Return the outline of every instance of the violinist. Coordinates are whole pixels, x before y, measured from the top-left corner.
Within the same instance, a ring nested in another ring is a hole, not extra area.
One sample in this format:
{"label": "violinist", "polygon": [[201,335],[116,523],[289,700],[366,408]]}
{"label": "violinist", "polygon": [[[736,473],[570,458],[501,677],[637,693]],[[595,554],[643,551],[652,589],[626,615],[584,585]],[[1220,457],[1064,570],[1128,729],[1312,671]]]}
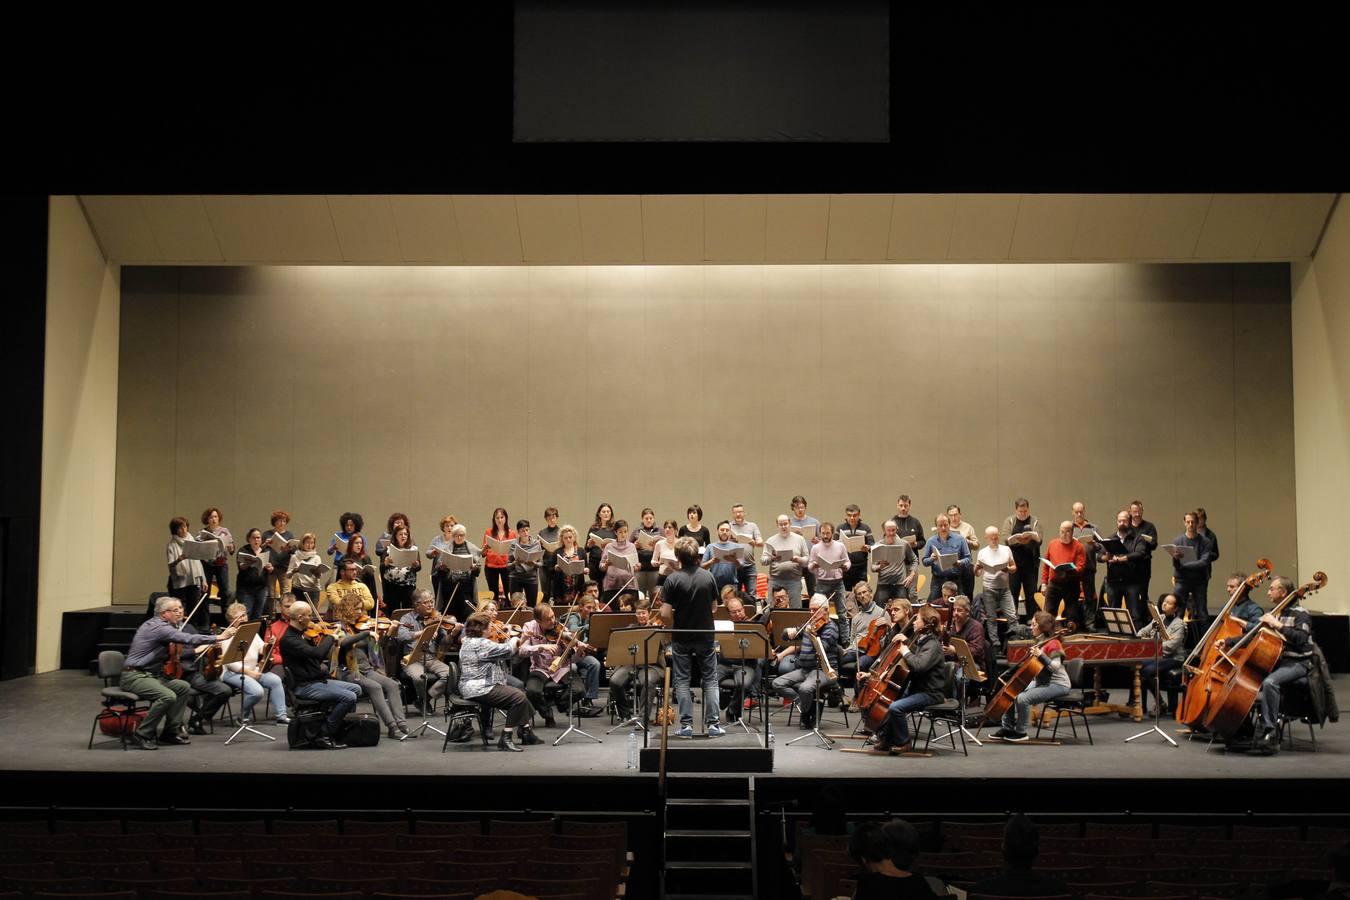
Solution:
{"label": "violinist", "polygon": [[[529,659],[530,666],[524,689],[534,709],[543,715],[546,727],[556,727],[553,709],[547,702],[544,693],[549,683],[560,684],[566,677],[577,675],[572,661],[576,655],[585,652],[586,646],[578,640],[567,660],[555,670],[550,671],[551,662],[562,654],[572,634],[561,628],[552,606],[541,602],[533,609],[533,619],[522,628],[518,652]],[[558,710],[566,712],[565,700],[559,697]],[[598,695],[598,663],[595,689]],[[592,686],[586,684],[583,693]]]}
{"label": "violinist", "polygon": [[[752,643],[746,659],[720,657],[718,663],[719,695],[728,723],[738,721],[761,678],[763,661],[756,646]],[[730,596],[723,602],[732,623],[749,623],[751,618],[741,596]]]}
{"label": "violinist", "polygon": [[[609,678],[609,695],[614,701],[618,717],[623,721],[634,717],[634,708],[648,692],[656,689],[661,683],[659,659],[650,665],[622,665],[615,669]],[[651,625],[651,600],[643,596],[635,605],[636,628],[645,628]],[[630,684],[636,680],[636,687]]]}
{"label": "violinist", "polygon": [[[433,702],[445,693],[450,668],[439,656],[438,651],[442,643],[448,640],[447,627],[455,624],[453,618],[441,620],[441,625],[418,653],[403,668],[404,673],[416,684],[425,676],[427,686],[426,699]],[[414,592],[413,609],[400,620],[397,635],[397,642],[402,656],[412,652],[421,634],[434,622],[438,620],[434,597],[431,591],[424,588]]]}
{"label": "violinist", "polygon": [[[242,695],[241,715],[244,722],[251,723],[253,708],[266,694],[270,702],[276,725],[288,725],[287,704],[282,680],[275,670],[262,672],[264,660],[260,659],[266,647],[261,632],[255,635],[242,661],[228,663],[221,675],[221,681],[216,683],[240,690]],[[234,602],[227,608],[225,614],[228,621],[236,621],[247,614],[247,609],[242,603]]]}
{"label": "violinist", "polygon": [[294,681],[294,695],[302,699],[333,703],[332,707],[324,722],[323,733],[313,742],[322,749],[344,749],[345,745],[337,741],[337,729],[346,715],[355,707],[361,688],[355,684],[329,678],[328,662],[336,640],[340,645],[340,649],[349,647],[366,636],[358,634],[335,637],[330,626],[319,626],[311,606],[303,601],[295,601],[289,609],[289,627],[280,640],[283,663]]}
{"label": "violinist", "polygon": [[571,657],[574,666],[584,683],[584,695],[580,705],[580,715],[587,717],[597,716],[603,711],[593,703],[598,698],[599,680],[603,665],[594,648],[587,644],[592,615],[599,609],[599,585],[592,581],[586,585],[578,606],[565,617],[564,626],[565,631],[579,635],[577,650]]}
{"label": "violinist", "polygon": [[[215,677],[207,677],[204,668],[207,653],[218,653],[223,651],[223,639],[214,634],[208,636],[220,643],[220,647],[200,652],[183,651],[181,658],[182,676],[196,693],[189,700],[189,705],[192,709],[189,722],[189,732],[194,735],[203,735],[207,733],[206,723],[211,722],[219,711],[233,695],[232,688]],[[189,634],[200,634],[199,630],[189,622],[179,622],[180,629]]]}
{"label": "violinist", "polygon": [[[338,605],[337,618],[347,631],[359,633],[359,639],[352,644],[349,651],[339,654],[338,663],[343,672],[342,676],[345,681],[358,684],[371,701],[377,715],[386,728],[390,739],[402,740],[411,735],[406,723],[399,684],[377,668],[373,660],[377,655],[375,630],[358,630],[357,626],[366,618],[358,595],[353,592],[345,595]],[[345,559],[343,565],[349,568],[355,564],[351,559]]]}
{"label": "violinist", "polygon": [[[1031,652],[1039,656],[1046,665],[1037,676],[1036,684],[1021,691],[1004,715],[1001,723],[1002,727],[994,732],[992,736],[1007,741],[1020,742],[1029,740],[1028,731],[1032,707],[1060,697],[1068,693],[1072,685],[1064,665],[1065,655],[1063,645],[1055,638],[1038,646],[1033,644]],[[1053,633],[1055,625],[1054,615],[1044,610],[1039,610],[1032,616],[1031,625],[1032,641],[1040,641]]]}
{"label": "violinist", "polygon": [[[799,726],[804,730],[814,729],[817,694],[828,686],[813,643],[808,635],[809,625],[799,629],[787,629],[784,634],[788,639],[797,641],[797,645],[780,650],[774,657],[781,674],[772,682],[775,693],[797,702],[800,712]],[[828,597],[818,593],[811,597],[809,608],[813,618],[808,623],[817,622],[814,632],[828,658],[831,667],[837,669],[838,628],[828,615]]]}
{"label": "violinist", "polygon": [[[502,643],[487,639],[484,635],[492,620],[487,612],[476,612],[465,621],[465,637],[460,650],[461,673],[458,688],[463,698],[505,711],[506,719],[497,747],[502,751],[520,752],[523,748],[517,744],[541,744],[542,740],[533,735],[528,724],[532,712],[524,692],[505,683],[505,667],[500,665],[518,652],[520,639],[513,637]],[[542,603],[535,608],[537,622],[538,611],[552,608]]]}
{"label": "violinist", "polygon": [[[194,647],[231,638],[237,629],[231,626],[219,635],[205,635],[185,632],[180,627],[184,614],[183,602],[174,596],[161,596],[155,601],[154,615],[139,626],[130,644],[120,681],[120,689],[136,694],[150,703],[144,719],[129,738],[132,745],[145,750],[156,750],[159,742],[173,745],[190,743],[187,733],[187,709],[189,685],[177,670],[166,672],[166,663],[171,661],[170,644],[176,644],[177,658],[191,654]],[[160,719],[165,719],[163,734],[159,736]]]}
{"label": "violinist", "polygon": [[363,611],[370,612],[374,610],[375,600],[369,589],[361,580],[361,563],[349,554],[337,566],[339,577],[324,590],[320,603],[326,610],[325,618],[329,621],[334,620],[338,608],[342,606],[348,597],[354,598],[354,602],[358,603]]}
{"label": "violinist", "polygon": [[[902,753],[912,749],[912,741],[908,732],[908,718],[910,714],[942,700],[945,677],[943,652],[939,635],[940,621],[937,611],[929,607],[920,607],[914,615],[914,636],[901,656],[910,672],[901,697],[891,703],[876,735],[877,741],[876,749],[883,752]],[[901,633],[894,639],[907,640]]]}
{"label": "violinist", "polygon": [[[1284,640],[1283,650],[1275,667],[1262,681],[1257,704],[1260,728],[1255,748],[1266,754],[1272,754],[1278,751],[1275,734],[1283,686],[1290,683],[1307,682],[1314,649],[1310,615],[1296,599],[1286,606],[1279,618],[1270,613],[1248,621],[1244,634],[1227,642],[1230,646],[1242,640],[1245,635],[1263,625],[1278,632]],[[1294,582],[1286,576],[1272,576],[1267,595],[1274,607],[1295,590]]]}
{"label": "violinist", "polygon": [[840,650],[840,675],[851,674],[855,676],[859,671],[859,657],[862,652],[858,646],[877,622],[885,622],[886,616],[885,610],[874,602],[872,590],[866,581],[860,581],[852,587],[852,605],[854,609],[850,623],[850,638],[847,646]]}

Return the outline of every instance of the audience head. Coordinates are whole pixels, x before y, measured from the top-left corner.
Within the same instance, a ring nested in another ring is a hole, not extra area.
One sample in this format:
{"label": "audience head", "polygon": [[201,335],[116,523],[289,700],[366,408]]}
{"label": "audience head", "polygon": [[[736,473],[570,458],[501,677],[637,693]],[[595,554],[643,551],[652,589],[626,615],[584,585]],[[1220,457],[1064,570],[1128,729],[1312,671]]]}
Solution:
{"label": "audience head", "polygon": [[895,819],[886,822],[869,821],[861,824],[850,837],[849,852],[859,863],[870,869],[889,860],[898,870],[907,871],[911,869],[920,849],[920,839],[917,830],[905,820]]}

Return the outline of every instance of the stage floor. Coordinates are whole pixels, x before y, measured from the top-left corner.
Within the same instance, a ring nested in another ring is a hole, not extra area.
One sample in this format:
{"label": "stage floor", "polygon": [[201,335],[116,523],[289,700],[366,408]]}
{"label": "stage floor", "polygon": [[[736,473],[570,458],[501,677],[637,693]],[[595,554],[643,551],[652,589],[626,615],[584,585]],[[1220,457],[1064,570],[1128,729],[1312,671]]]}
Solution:
{"label": "stage floor", "polygon": [[[0,692],[0,770],[10,772],[203,773],[239,771],[284,771],[300,759],[328,775],[406,772],[453,777],[572,776],[650,778],[655,776],[626,768],[626,732],[605,735],[609,717],[582,719],[583,727],[603,741],[597,744],[573,733],[556,748],[550,744],[562,729],[539,729],[547,743],[517,755],[482,750],[480,741],[452,745],[443,755],[441,737],[427,730],[424,737],[400,743],[383,738],[378,747],[289,755],[283,728],[261,724],[260,729],[279,738],[274,743],[247,733],[229,746],[224,745],[232,730],[219,721],[214,735],[196,736],[189,747],[163,747],[154,753],[123,751],[115,740],[86,750],[91,722],[99,707],[99,680],[80,671],[66,670],[5,682]],[[774,773],[757,778],[1009,778],[1049,763],[1060,778],[1101,777],[1155,779],[1307,778],[1330,779],[1350,777],[1350,730],[1341,722],[1317,730],[1317,752],[1312,752],[1306,725],[1296,728],[1297,749],[1269,757],[1229,754],[1176,734],[1176,723],[1165,719],[1162,725],[1181,745],[1175,749],[1154,734],[1128,744],[1123,740],[1148,726],[1112,716],[1093,716],[1093,746],[1068,740],[1059,746],[969,744],[970,756],[934,745],[932,758],[880,757],[820,749],[813,737],[787,747],[786,742],[807,732],[786,725],[785,710],[770,719],[775,735]],[[722,739],[671,740],[671,746],[759,746],[755,740],[735,727]],[[836,709],[826,715],[828,732],[845,733],[841,714]],[[1350,676],[1338,676],[1335,684],[1341,696],[1350,696]],[[859,741],[840,741],[835,747],[861,746]],[[371,710],[363,701],[357,712]],[[410,728],[422,721],[412,716]]]}

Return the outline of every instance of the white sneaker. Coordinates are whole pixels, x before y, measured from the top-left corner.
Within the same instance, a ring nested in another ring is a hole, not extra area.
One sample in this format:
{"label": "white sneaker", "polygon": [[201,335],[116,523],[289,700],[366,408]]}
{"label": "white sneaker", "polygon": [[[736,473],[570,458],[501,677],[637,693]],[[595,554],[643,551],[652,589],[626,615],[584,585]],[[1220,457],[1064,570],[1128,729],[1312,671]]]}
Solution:
{"label": "white sneaker", "polygon": [[718,723],[711,723],[707,728],[706,732],[709,737],[720,737],[725,735],[726,733],[725,729]]}
{"label": "white sneaker", "polygon": [[684,725],[677,730],[676,737],[687,738],[693,738],[693,730],[691,725]]}

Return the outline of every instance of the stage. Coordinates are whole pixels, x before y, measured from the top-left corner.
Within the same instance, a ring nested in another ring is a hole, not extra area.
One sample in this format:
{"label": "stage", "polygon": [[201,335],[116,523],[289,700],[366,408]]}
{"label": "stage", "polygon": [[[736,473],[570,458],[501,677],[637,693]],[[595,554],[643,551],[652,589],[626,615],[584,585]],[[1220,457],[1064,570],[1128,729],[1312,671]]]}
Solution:
{"label": "stage", "polygon": [[[654,775],[626,768],[627,732],[608,734],[609,716],[580,720],[583,728],[602,740],[598,744],[574,733],[552,747],[563,727],[536,731],[547,743],[515,754],[483,749],[478,738],[442,750],[442,737],[428,730],[419,738],[399,743],[383,736],[378,747],[328,751],[288,751],[284,728],[264,723],[256,727],[278,738],[274,743],[246,732],[227,747],[224,743],[234,729],[218,719],[214,734],[193,737],[190,747],[162,747],[153,753],[121,749],[119,743],[99,732],[93,750],[85,749],[94,714],[99,710],[99,680],[82,672],[67,670],[7,681],[0,696],[0,772],[35,775],[193,774],[290,771],[297,775],[353,776],[414,774],[438,780],[593,778],[639,782],[656,779]],[[1081,725],[1076,743],[1061,724],[1060,746],[1012,745],[986,741],[983,747],[968,741],[969,757],[935,740],[931,758],[875,756],[840,752],[840,748],[862,746],[860,741],[840,740],[831,751],[822,750],[813,736],[787,747],[787,741],[805,735],[779,706],[772,716],[774,771],[755,775],[757,784],[798,779],[904,779],[911,785],[924,782],[950,787],[954,779],[986,783],[1049,774],[1074,782],[1108,777],[1119,782],[1150,780],[1339,779],[1350,776],[1350,731],[1343,722],[1317,729],[1314,753],[1306,724],[1293,726],[1296,748],[1271,757],[1230,754],[1179,734],[1177,722],[1165,718],[1161,726],[1180,743],[1176,749],[1154,734],[1126,744],[1124,740],[1149,726],[1113,715],[1092,717],[1093,746],[1088,744]],[[731,724],[725,738],[669,739],[673,749],[759,747],[759,740]],[[823,730],[831,734],[848,734],[838,709],[827,711]],[[1335,677],[1339,696],[1350,696],[1350,676]],[[653,729],[649,747],[659,746],[658,731]],[[361,702],[356,712],[370,712],[369,703]],[[412,715],[409,728],[423,721]]]}

